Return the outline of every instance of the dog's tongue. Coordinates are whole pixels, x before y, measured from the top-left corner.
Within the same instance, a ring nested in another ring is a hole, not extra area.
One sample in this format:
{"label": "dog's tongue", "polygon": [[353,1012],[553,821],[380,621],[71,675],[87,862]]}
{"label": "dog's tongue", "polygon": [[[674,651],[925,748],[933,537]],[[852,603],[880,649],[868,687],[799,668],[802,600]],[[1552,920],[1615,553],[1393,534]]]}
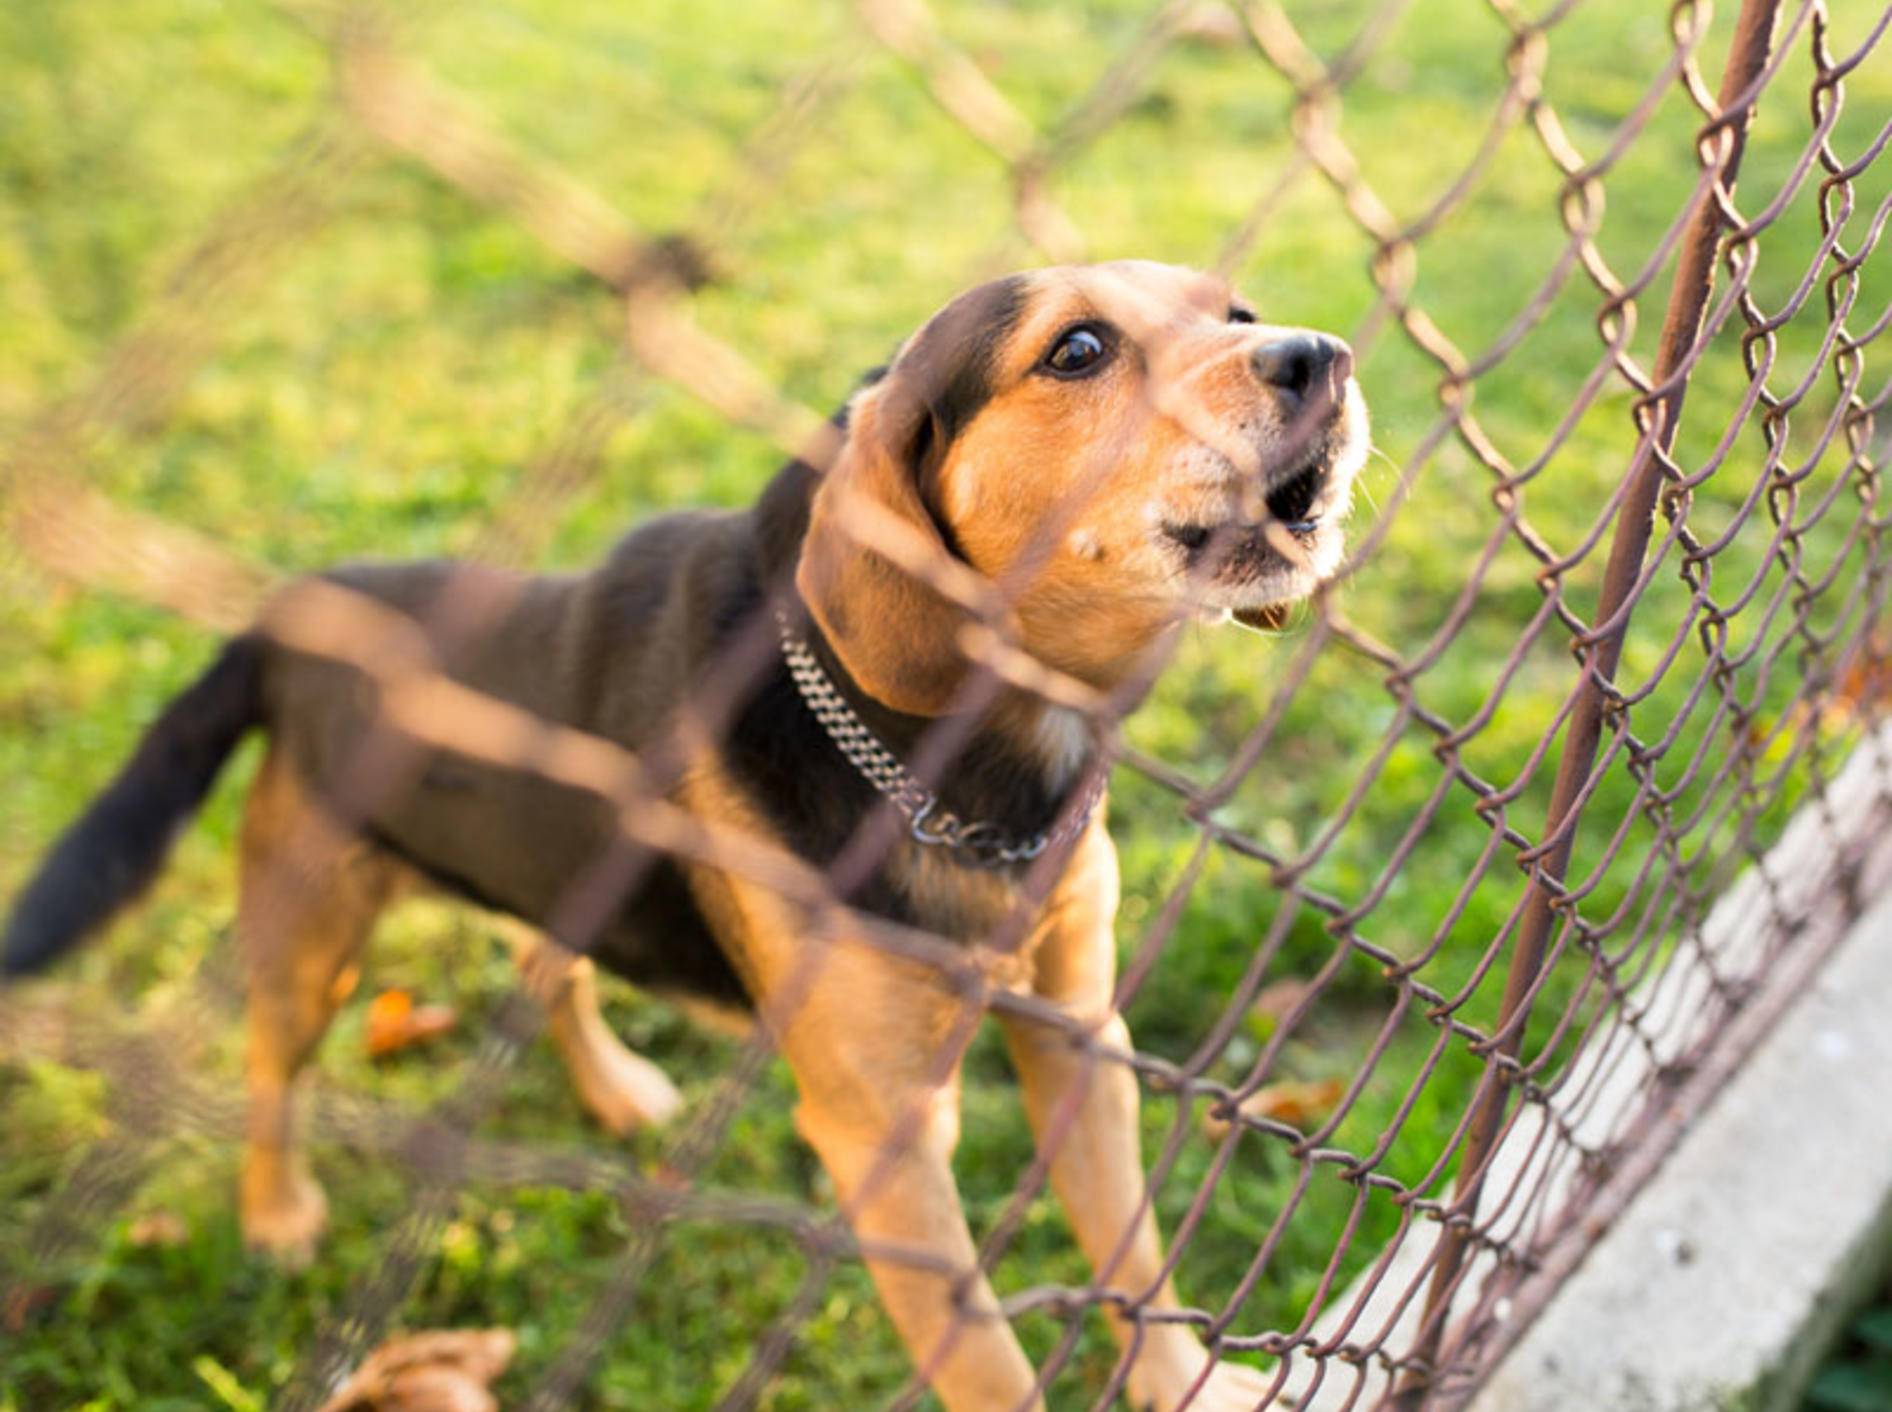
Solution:
{"label": "dog's tongue", "polygon": [[1288,623],[1289,610],[1287,605],[1268,605],[1263,607],[1232,610],[1231,616],[1238,622],[1256,631],[1275,631],[1284,628]]}

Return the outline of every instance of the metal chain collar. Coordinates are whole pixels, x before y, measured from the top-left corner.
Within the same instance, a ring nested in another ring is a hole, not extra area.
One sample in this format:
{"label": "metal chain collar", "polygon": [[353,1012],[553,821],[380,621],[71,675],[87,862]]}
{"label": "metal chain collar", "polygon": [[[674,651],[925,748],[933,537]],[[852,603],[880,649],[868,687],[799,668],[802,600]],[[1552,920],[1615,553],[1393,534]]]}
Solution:
{"label": "metal chain collar", "polygon": [[795,631],[786,612],[778,607],[775,613],[784,659],[801,697],[841,753],[879,793],[890,801],[909,822],[909,835],[917,842],[962,853],[979,866],[993,867],[1034,860],[1051,847],[1072,839],[1086,826],[1103,792],[1105,772],[1093,768],[1086,798],[1062,823],[1020,840],[994,822],[966,822],[941,806],[938,794],[922,785],[851,707],[817,659],[808,643]]}

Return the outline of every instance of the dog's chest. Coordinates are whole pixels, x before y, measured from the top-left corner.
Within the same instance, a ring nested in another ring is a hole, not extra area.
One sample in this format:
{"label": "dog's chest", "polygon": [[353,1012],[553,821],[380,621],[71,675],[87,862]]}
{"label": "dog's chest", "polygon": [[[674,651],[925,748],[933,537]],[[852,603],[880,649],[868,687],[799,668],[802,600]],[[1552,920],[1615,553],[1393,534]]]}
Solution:
{"label": "dog's chest", "polygon": [[909,921],[922,930],[957,941],[1003,948],[1027,935],[1031,924],[1024,891],[1011,869],[984,868],[962,864],[943,848],[910,841],[896,849],[886,864],[886,880],[893,892],[904,902]]}

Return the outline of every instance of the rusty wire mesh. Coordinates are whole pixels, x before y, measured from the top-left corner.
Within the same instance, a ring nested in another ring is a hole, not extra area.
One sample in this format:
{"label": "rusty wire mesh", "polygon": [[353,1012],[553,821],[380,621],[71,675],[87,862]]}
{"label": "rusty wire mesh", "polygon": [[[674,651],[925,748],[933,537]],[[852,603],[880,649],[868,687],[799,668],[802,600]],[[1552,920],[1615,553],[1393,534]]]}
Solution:
{"label": "rusty wire mesh", "polygon": [[[1118,741],[1112,797],[1182,857],[1127,915],[1121,1003],[1197,1007],[1167,1045],[1099,1056],[1135,1068],[1156,1121],[1145,1155],[1196,1326],[1215,1351],[1274,1369],[1273,1405],[1458,1405],[1673,1137],[1675,1109],[1732,1065],[1782,983],[1818,962],[1825,909],[1856,909],[1878,879],[1861,861],[1892,797],[1876,725],[1886,681],[1879,423],[1892,387],[1866,358],[1892,318],[1868,266],[1892,209],[1882,158],[1892,123],[1841,124],[1848,79],[1884,59],[1889,14],[1754,0],[1716,26],[1707,0],[1677,2],[1649,62],[1599,109],[1553,84],[1558,35],[1585,0],[1530,13],[1493,0],[1462,47],[1502,63],[1487,132],[1468,162],[1423,197],[1383,198],[1344,109],[1411,37],[1407,0],[1309,24],[1275,3],[1160,5],[1091,84],[1049,122],[1033,122],[921,0],[860,0],[856,34],[784,86],[742,153],[738,179],[661,235],[638,229],[588,184],[521,144],[427,72],[438,13],[347,3],[295,11],[333,58],[333,98],[242,198],[226,207],[90,379],[13,439],[1,483],[16,586],[59,581],[148,602],[224,632],[248,625],[275,575],[252,558],[86,484],[96,445],[154,431],[290,245],[318,238],[366,171],[393,154],[513,223],[623,302],[623,347],[465,548],[483,562],[534,563],[657,378],[791,455],[826,464],[834,434],[692,306],[789,169],[824,160],[822,121],[866,66],[896,56],[913,85],[972,138],[1013,213],[965,273],[1092,255],[1081,186],[1059,181],[1141,101],[1176,47],[1215,41],[1264,81],[1294,139],[1278,160],[1245,168],[1247,215],[1193,251],[1165,252],[1267,285],[1270,240],[1323,188],[1360,236],[1317,277],[1367,280],[1352,338],[1369,403],[1378,377],[1418,380],[1437,397],[1431,423],[1379,429],[1400,454],[1378,504],[1357,517],[1347,569],[1286,638],[1212,755],[1079,692]],[[634,1227],[569,1336],[536,1359],[519,1406],[569,1406],[648,1290],[665,1241],[681,1222],[787,1233],[805,1269],[766,1326],[730,1331],[747,1356],[715,1379],[716,1407],[762,1401],[853,1243],[820,1205],[704,1180],[770,1063],[766,1042],[743,1046],[648,1163],[477,1134],[539,1018],[523,994],[500,1009],[449,1093],[425,1113],[330,1089],[316,1097],[325,1138],[406,1164],[405,1211],[279,1387],[279,1406],[307,1409],[396,1322],[466,1184],[611,1192]],[[457,687],[399,619],[344,596],[276,631],[374,676],[388,723],[348,774],[347,806],[366,816],[438,748],[534,769],[620,803],[621,845],[580,870],[555,931],[578,945],[657,855],[722,867],[948,971],[968,967],[962,950],[855,915],[846,899],[888,843],[887,819],[870,819],[833,872],[695,820],[670,802],[678,771],[778,657],[769,623],[745,629],[666,737],[637,756]],[[93,1237],[180,1132],[236,1134],[242,1115],[204,1059],[201,1014],[240,988],[230,957],[213,950],[196,979],[125,1032],[57,1002],[7,996],[5,1053],[103,1068],[114,1120],[8,1256],[15,1289]],[[1460,335],[1453,290],[1421,275],[1480,201],[1500,199],[1528,162],[1555,236],[1483,252],[1529,264],[1528,297],[1497,325]],[[1128,1366],[1082,1350],[1089,1311],[1134,1295],[1011,1266],[1004,1307],[1035,1335],[1053,1405],[1109,1405]],[[1586,372],[1495,432],[1473,395],[1531,360],[1548,311],[1574,301],[1594,322]],[[1230,869],[1265,877],[1270,905],[1219,923],[1243,961],[1232,991],[1203,995],[1163,976],[1212,918]],[[1654,244],[1611,245],[1604,198],[1618,167],[1655,145],[1672,172]],[[1461,548],[1461,575],[1389,610],[1415,516]],[[446,643],[480,634],[508,605],[485,576],[466,574],[429,626]],[[1040,1162],[986,1210],[982,1261],[998,1265],[1045,1188]],[[1766,862],[1796,808],[1829,872],[1783,877]],[[1077,692],[991,649],[980,681]],[[1326,753],[1328,787],[1284,805],[1271,785]],[[1239,1243],[1233,1279],[1189,1280],[1196,1248]],[[929,736],[913,768],[937,778],[959,744],[950,722]],[[1414,903],[1411,869],[1453,869],[1441,909]],[[1333,1078],[1324,1100],[1281,1106],[1283,1079]],[[1279,1200],[1258,1213],[1238,1191],[1260,1171]],[[1759,172],[1743,145],[1752,124],[1771,125]],[[994,1003],[1054,1025],[1059,1015],[1003,994]],[[921,1383],[870,1391],[912,1406]],[[1518,707],[1528,679],[1553,709]]]}

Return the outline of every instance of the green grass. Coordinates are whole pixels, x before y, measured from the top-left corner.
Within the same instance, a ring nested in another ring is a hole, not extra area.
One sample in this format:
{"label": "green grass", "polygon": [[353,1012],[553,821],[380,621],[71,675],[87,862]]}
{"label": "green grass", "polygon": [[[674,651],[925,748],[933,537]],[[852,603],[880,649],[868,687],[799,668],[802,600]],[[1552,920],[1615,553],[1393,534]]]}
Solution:
{"label": "green grass", "polygon": [[[397,157],[377,156],[332,192],[330,211],[241,294],[166,416],[99,437],[72,475],[280,569],[471,550],[522,473],[614,366],[619,309],[520,230]],[[306,25],[253,0],[98,0],[0,11],[0,437],[12,443],[46,406],[83,391],[106,351],[151,309],[192,240],[318,120],[330,77]],[[286,1275],[240,1251],[232,1209],[235,1150],[228,1136],[161,1126],[111,1202],[55,1242],[49,1225],[102,1140],[122,1142],[152,1115],[96,1073],[46,1057],[0,1067],[0,1282],[50,1293],[0,1344],[0,1409],[267,1406],[325,1323],[378,1268],[413,1190],[393,1156],[318,1144],[335,1225],[313,1269]],[[1004,175],[891,58],[870,45],[773,190],[718,240],[720,279],[697,299],[697,316],[793,396],[826,408],[948,293],[993,268],[1031,262],[1011,227]],[[860,39],[850,7],[475,1],[416,28],[426,60],[527,150],[561,162],[647,231],[669,231],[750,179],[737,154],[781,85]],[[130,748],[139,729],[211,654],[207,635],[152,608],[63,583],[0,543],[0,897]],[[1123,117],[1058,171],[1053,189],[1100,253],[1208,263],[1291,154],[1285,83],[1247,50],[1187,42],[1167,52]],[[1348,907],[1363,901],[1443,775],[1432,732],[1397,719],[1382,667],[1339,647],[1320,654],[1268,753],[1219,815],[1284,857],[1308,848],[1383,750],[1374,786],[1305,880]],[[1264,935],[1282,939],[1263,981],[1337,965],[1331,990],[1276,1058],[1278,1077],[1346,1076],[1390,1012],[1393,988],[1306,904],[1288,918],[1266,866],[1214,852],[1130,1018],[1142,1048],[1181,1061],[1201,1045]],[[516,1395],[576,1329],[627,1244],[627,1219],[605,1196],[477,1183],[465,1187],[396,1319],[403,1327],[503,1323],[520,1333]],[[703,1223],[674,1227],[581,1401],[588,1408],[709,1408],[805,1278],[796,1243],[764,1228]],[[248,759],[225,780],[149,906],[60,970],[50,993],[109,1030],[163,1022],[190,1040],[184,1068],[212,1096],[237,1092],[240,1042],[232,1000],[196,979],[228,939],[231,835]],[[1341,132],[1381,200],[1403,221],[1422,213],[1476,152],[1505,81],[1503,29],[1471,0],[1415,0],[1348,96]],[[543,563],[586,565],[638,516],[681,503],[743,503],[766,480],[776,453],[670,387],[631,375],[639,411],[611,435],[596,474],[559,514]],[[1557,176],[1528,127],[1509,133],[1463,209],[1422,244],[1414,300],[1474,355],[1518,316],[1562,243]],[[454,1090],[511,978],[503,946],[480,917],[416,903],[378,937],[369,980],[460,1004],[468,1023],[435,1049],[375,1066],[362,1057],[360,1003],[348,1006],[327,1045],[319,1083],[412,1112]],[[1506,662],[1541,598],[1537,564],[1514,537],[1498,548],[1462,630],[1411,691],[1422,708],[1460,725],[1506,680],[1501,707],[1463,752],[1465,767],[1500,786],[1515,781],[1573,678],[1560,628]],[[1359,629],[1412,654],[1443,625],[1494,524],[1491,474],[1452,438],[1424,463],[1383,550],[1340,596]],[[1519,895],[1509,849],[1479,873],[1489,834],[1457,785],[1357,934],[1401,957],[1442,941],[1420,979],[1449,994],[1466,981]],[[1141,7],[948,3],[940,22],[1033,122],[1054,125],[1138,31]],[[1133,742],[1203,783],[1216,778],[1306,641],[1202,631],[1131,726]],[[1374,304],[1369,242],[1314,176],[1297,185],[1236,272],[1269,319],[1355,332]],[[1475,393],[1481,427],[1512,465],[1532,463],[1600,355],[1596,290],[1579,274]],[[1667,54],[1659,17],[1613,0],[1581,7],[1554,27],[1544,91],[1585,156],[1598,157]],[[859,1269],[845,1265],[824,1284],[763,1404],[777,1410],[873,1406],[901,1384],[907,1367]],[[1300,1175],[1284,1148],[1245,1136],[1180,1267],[1186,1296],[1222,1308]],[[1600,251],[1621,277],[1637,270],[1688,189],[1695,114],[1673,93],[1608,177]],[[1613,383],[1523,493],[1529,522],[1561,553],[1581,542],[1627,461],[1630,393]],[[825,1183],[790,1128],[791,1086],[777,1066],[743,1107],[702,1185],[825,1206]],[[970,1057],[960,1172],[976,1227],[999,1215],[1031,1150],[1010,1076],[989,1034]],[[1324,1165],[1233,1331],[1292,1328],[1320,1283],[1358,1193]],[[1364,344],[1361,374],[1384,453],[1366,487],[1381,506],[1438,413],[1438,369],[1393,332]],[[1126,774],[1112,810],[1125,865],[1124,945],[1132,946],[1182,872],[1195,834],[1159,788]],[[509,1070],[480,1136],[610,1153],[541,1046]],[[611,1019],[701,1104],[734,1053],[654,1004],[613,991]],[[1382,1170],[1412,1182],[1432,1167],[1479,1069],[1456,1043],[1392,1140]],[[1362,1154],[1386,1131],[1436,1032],[1410,1012],[1331,1145]],[[1750,210],[1779,188],[1807,136],[1804,51],[1761,112],[1742,193]],[[1040,1196],[996,1277],[1002,1290],[1085,1277],[1059,1213]],[[1693,467],[1713,448],[1743,383],[1737,343],[1721,338],[1694,383],[1680,453]],[[1147,1150],[1182,1133],[1157,1204],[1172,1228],[1215,1155],[1170,1097],[1146,1103]],[[1763,244],[1756,299],[1779,308],[1817,242],[1816,199],[1804,187]],[[1644,605],[1622,675],[1638,686],[1657,668],[1687,597],[1669,564]],[[1892,105],[1892,67],[1873,59],[1856,71],[1832,145],[1850,160]],[[1763,446],[1750,431],[1690,512],[1705,539],[1752,487]],[[1595,799],[1571,875],[1586,877],[1634,791],[1619,761]],[[1654,830],[1640,822],[1581,910],[1598,922],[1625,902]],[[1644,741],[1661,736],[1701,660],[1694,642],[1632,720]],[[1082,1406],[1111,1363],[1095,1319],[1053,1405]],[[1308,41],[1331,54],[1362,20],[1359,3],[1295,6]],[[1779,389],[1808,362],[1825,320],[1820,296],[1780,333]],[[1671,788],[1703,738],[1717,760],[1729,734],[1701,709],[1654,771]],[[1762,515],[1717,563],[1717,596],[1768,566]],[[1791,646],[1768,680],[1738,679],[1763,721],[1778,713],[1806,666]],[[1354,1273],[1398,1223],[1392,1200],[1372,1193],[1340,1277]],[[181,1248],[138,1247],[128,1223],[150,1209],[177,1213],[190,1233]],[[1209,1072],[1237,1080],[1270,1037],[1245,1022]],[[1827,527],[1806,536],[1808,571],[1864,559]],[[1892,298],[1884,254],[1864,271],[1855,329]],[[1726,880],[1733,837],[1700,825],[1684,842]],[[1538,834],[1549,769],[1528,780],[1507,817]],[[1631,350],[1648,365],[1667,277],[1657,272]],[[1849,244],[1889,189],[1885,165],[1861,178]],[[1793,763],[1760,813],[1763,842],[1805,779]],[[1835,49],[1859,42],[1874,6],[1835,5]],[[1834,394],[1824,382],[1792,423],[1802,453]],[[1600,553],[1568,576],[1577,612],[1593,604]],[[1552,977],[1546,1012],[1578,993],[1574,955]],[[1021,1332],[1041,1357],[1061,1326],[1033,1316]],[[1743,643],[1758,633],[1766,592],[1730,628]],[[1721,16],[1704,52],[1716,71],[1731,21]],[[1489,1024],[1495,985],[1463,1012]],[[1703,794],[1694,783],[1671,806],[1685,819]]]}
{"label": "green grass", "polygon": [[1850,1319],[1840,1342],[1814,1379],[1804,1404],[1803,1412],[1888,1412],[1892,1407],[1892,1290],[1882,1292],[1876,1303]]}

